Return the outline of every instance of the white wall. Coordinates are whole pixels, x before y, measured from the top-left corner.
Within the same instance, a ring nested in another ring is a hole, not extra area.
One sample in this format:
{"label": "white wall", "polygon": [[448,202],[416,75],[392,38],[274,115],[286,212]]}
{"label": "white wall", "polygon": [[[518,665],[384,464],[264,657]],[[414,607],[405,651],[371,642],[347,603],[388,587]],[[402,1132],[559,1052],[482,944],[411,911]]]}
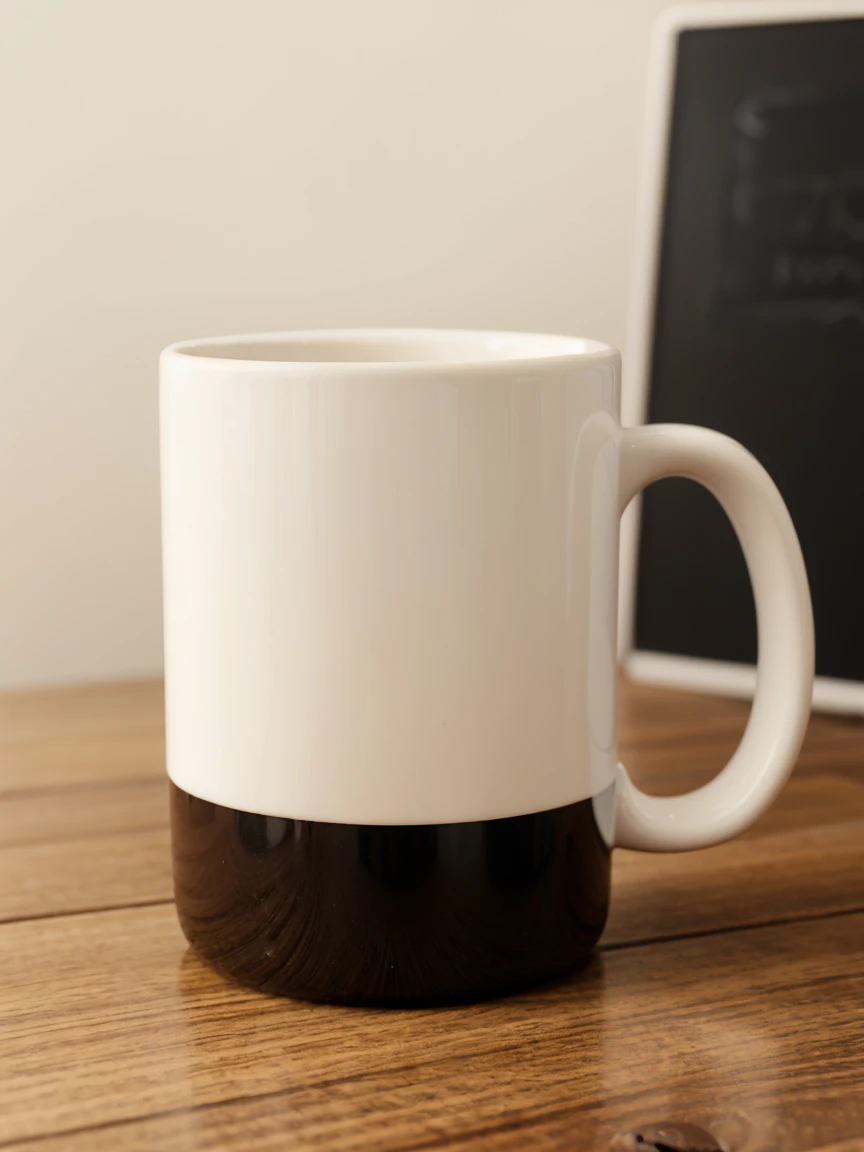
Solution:
{"label": "white wall", "polygon": [[3,0],[0,17],[0,686],[156,673],[161,660],[156,367],[159,348],[181,337],[277,328],[383,324],[514,327],[623,339],[643,83],[649,26],[662,0],[61,0]]}

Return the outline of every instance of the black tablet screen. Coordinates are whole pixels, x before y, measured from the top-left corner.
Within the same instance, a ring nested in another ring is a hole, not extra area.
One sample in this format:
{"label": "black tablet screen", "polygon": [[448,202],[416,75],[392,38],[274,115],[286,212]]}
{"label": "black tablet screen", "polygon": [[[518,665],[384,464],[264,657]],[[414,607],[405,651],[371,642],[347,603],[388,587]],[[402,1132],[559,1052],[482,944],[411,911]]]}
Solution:
{"label": "black tablet screen", "polygon": [[[685,30],[679,40],[650,375],[649,420],[696,423],[728,433],[749,448],[767,468],[787,501],[802,544],[815,608],[818,674],[864,681],[864,20]],[[644,495],[636,605],[635,645],[638,649],[752,663],[756,652],[755,617],[746,569],[733,532],[710,495],[690,482],[669,479],[650,488]]]}

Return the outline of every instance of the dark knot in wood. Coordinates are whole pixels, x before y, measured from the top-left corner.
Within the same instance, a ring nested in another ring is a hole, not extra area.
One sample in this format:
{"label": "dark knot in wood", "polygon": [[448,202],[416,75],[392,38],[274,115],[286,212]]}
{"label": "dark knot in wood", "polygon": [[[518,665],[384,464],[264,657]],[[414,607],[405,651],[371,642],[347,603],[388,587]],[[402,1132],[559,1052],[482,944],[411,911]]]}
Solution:
{"label": "dark knot in wood", "polygon": [[707,1131],[693,1124],[670,1121],[644,1126],[629,1132],[620,1133],[613,1138],[611,1145],[611,1152],[725,1152],[722,1145]]}

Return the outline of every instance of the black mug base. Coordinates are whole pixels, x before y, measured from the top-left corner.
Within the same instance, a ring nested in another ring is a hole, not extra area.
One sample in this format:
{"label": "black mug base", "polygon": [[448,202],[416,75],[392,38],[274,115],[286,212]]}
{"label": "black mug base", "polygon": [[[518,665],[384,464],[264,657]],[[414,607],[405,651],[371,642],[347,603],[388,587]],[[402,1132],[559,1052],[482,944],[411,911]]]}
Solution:
{"label": "black mug base", "polygon": [[240,982],[265,991],[309,1000],[358,1005],[440,1004],[477,1000],[510,992],[570,973],[587,960],[604,927],[609,903],[610,852],[599,831],[591,798],[550,811],[488,821],[416,826],[367,826],[293,820],[233,810],[191,795],[171,783],[171,804],[174,877],[178,913],[185,936],[203,957]]}

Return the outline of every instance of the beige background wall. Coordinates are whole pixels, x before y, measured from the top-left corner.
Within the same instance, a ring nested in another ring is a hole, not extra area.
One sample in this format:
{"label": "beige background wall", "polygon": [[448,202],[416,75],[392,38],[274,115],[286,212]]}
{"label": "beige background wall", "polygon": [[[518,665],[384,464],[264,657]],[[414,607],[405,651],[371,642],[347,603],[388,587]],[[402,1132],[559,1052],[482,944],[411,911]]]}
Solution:
{"label": "beige background wall", "polygon": [[0,9],[0,661],[0,686],[156,673],[161,661],[156,372],[158,350],[175,339],[237,330],[383,324],[511,327],[585,334],[622,343],[648,30],[661,0],[123,0],[5,0]]}

